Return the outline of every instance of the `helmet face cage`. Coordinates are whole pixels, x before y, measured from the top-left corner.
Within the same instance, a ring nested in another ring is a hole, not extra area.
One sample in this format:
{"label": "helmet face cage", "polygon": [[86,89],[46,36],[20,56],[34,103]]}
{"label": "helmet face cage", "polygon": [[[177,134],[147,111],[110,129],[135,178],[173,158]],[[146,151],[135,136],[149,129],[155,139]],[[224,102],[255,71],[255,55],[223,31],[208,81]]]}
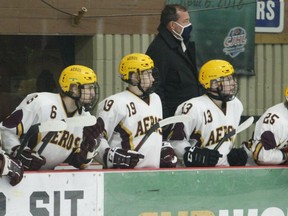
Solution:
{"label": "helmet face cage", "polygon": [[158,68],[154,67],[152,70],[152,75],[154,79],[154,81],[152,85],[151,90],[152,92],[150,93],[154,92],[157,87],[159,83],[159,80],[160,76]]}
{"label": "helmet face cage", "polygon": [[99,89],[100,89],[98,83],[94,83],[92,84],[79,85],[78,87],[80,96],[78,97],[79,105],[84,107],[85,109],[85,111],[89,111],[93,109],[97,103],[99,99],[100,92]]}
{"label": "helmet face cage", "polygon": [[138,87],[141,91],[142,89],[143,94],[148,95],[154,92],[156,87],[158,83],[159,76],[159,72],[157,68],[153,68],[152,70],[147,70],[140,73],[140,77],[138,85]]}
{"label": "helmet face cage", "polygon": [[219,95],[219,99],[223,101],[229,101],[233,100],[236,96],[239,90],[237,80],[235,74],[224,77],[221,77],[216,80],[211,80],[211,88],[207,89],[209,91],[217,93]]}

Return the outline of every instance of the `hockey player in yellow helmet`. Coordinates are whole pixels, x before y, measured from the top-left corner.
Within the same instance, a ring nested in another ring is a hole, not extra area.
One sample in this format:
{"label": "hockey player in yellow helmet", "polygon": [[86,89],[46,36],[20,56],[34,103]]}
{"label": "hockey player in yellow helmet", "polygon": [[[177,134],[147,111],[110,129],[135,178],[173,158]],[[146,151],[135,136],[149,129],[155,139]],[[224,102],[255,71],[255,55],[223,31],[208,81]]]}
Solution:
{"label": "hockey player in yellow helmet", "polygon": [[[95,154],[97,145],[96,139],[99,134],[90,131],[90,127],[84,127],[83,121],[79,126],[72,126],[67,123],[67,128],[63,131],[57,131],[54,135],[50,132],[45,132],[30,134],[31,130],[35,125],[52,120],[61,120],[69,118],[85,116],[86,117],[92,117],[88,110],[92,108],[97,101],[99,93],[96,74],[91,68],[81,65],[71,65],[63,69],[59,77],[60,93],[41,92],[37,92],[27,95],[11,114],[4,120],[0,126],[2,136],[3,146],[6,152],[19,159],[22,163],[25,170],[37,170],[41,169],[48,170],[53,169],[60,163],[66,162],[80,169],[87,167],[92,161]],[[29,141],[27,146],[22,150],[20,141],[27,134],[32,137]]]}
{"label": "hockey player in yellow helmet", "polygon": [[228,62],[224,60],[210,60],[201,67],[199,74],[199,81],[206,91],[206,94],[210,97],[224,102],[228,101],[233,100],[236,95],[238,92],[238,87],[236,79],[234,73],[234,69],[232,65]]}
{"label": "hockey player in yellow helmet", "polygon": [[82,113],[82,108],[84,107],[86,111],[90,111],[94,106],[97,102],[99,97],[99,86],[98,86],[96,73],[90,68],[80,65],[72,65],[65,68],[62,72],[59,78],[59,84],[62,91],[62,94],[68,96],[74,100],[78,110],[78,112]]}
{"label": "hockey player in yellow helmet", "polygon": [[148,168],[171,167],[175,166],[177,159],[171,145],[168,144],[162,147],[162,136],[160,130],[152,134],[139,151],[135,151],[135,149],[150,127],[162,119],[162,106],[160,98],[157,94],[153,92],[153,87],[156,81],[155,74],[156,69],[153,62],[149,56],[141,53],[132,53],[123,57],[119,65],[119,71],[121,79],[128,84],[128,87],[123,91],[110,96],[100,102],[97,111],[98,121],[103,122],[104,133],[107,143],[101,142],[99,149],[99,154],[95,157],[107,168]]}
{"label": "hockey player in yellow helmet", "polygon": [[234,74],[234,68],[230,63],[224,60],[215,59],[207,62],[201,67],[199,74],[199,81],[207,92],[204,95],[188,100],[179,105],[174,115],[187,115],[189,122],[175,124],[170,135],[170,141],[179,159],[179,166],[195,167],[200,166],[228,166],[245,165],[247,161],[247,154],[243,148],[233,148],[234,145],[235,135],[224,141],[222,145],[217,145],[226,134],[238,127],[243,109],[243,105],[236,96],[238,90],[238,86]]}
{"label": "hockey player in yellow helmet", "polygon": [[254,160],[257,165],[276,165],[287,164],[288,160],[288,85],[284,90],[284,101],[276,104],[270,107],[261,115],[259,119],[255,124],[254,133],[253,131],[252,147],[249,146]]}
{"label": "hockey player in yellow helmet", "polygon": [[[127,55],[123,57],[119,65],[119,73],[122,80],[127,83],[131,85],[130,89],[131,88],[135,89],[135,90],[140,93],[137,93],[140,97],[145,98],[149,96],[149,94],[153,93],[154,91],[155,86],[157,83],[158,76],[158,72],[157,68],[154,68],[154,63],[152,59],[147,55],[140,53],[133,53]],[[135,86],[135,88],[133,87],[132,86]]]}

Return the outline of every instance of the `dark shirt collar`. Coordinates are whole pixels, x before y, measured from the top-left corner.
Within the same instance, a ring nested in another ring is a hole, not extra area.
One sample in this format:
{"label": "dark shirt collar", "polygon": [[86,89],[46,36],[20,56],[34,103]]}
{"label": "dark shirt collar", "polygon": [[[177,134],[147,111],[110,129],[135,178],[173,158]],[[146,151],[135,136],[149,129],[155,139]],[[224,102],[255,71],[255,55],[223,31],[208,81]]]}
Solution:
{"label": "dark shirt collar", "polygon": [[173,35],[164,25],[160,24],[157,29],[160,35],[167,44],[172,48],[177,48],[181,46],[181,41],[180,41],[173,36]]}

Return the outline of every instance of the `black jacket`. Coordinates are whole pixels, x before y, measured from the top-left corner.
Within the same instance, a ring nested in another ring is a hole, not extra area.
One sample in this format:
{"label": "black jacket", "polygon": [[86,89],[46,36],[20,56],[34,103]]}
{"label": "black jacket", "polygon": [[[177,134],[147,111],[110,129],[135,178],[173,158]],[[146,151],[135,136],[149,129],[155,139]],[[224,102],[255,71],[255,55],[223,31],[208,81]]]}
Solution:
{"label": "black jacket", "polygon": [[201,95],[201,88],[198,79],[198,72],[196,62],[195,43],[189,41],[186,45],[187,48],[186,53],[183,53],[180,41],[175,38],[166,28],[160,24],[158,28],[158,34],[149,46],[146,53],[148,55],[153,59],[155,65],[159,70],[160,75],[158,87],[157,87],[155,92],[159,95],[162,101],[163,109],[163,118],[173,116],[178,105],[191,98]]}

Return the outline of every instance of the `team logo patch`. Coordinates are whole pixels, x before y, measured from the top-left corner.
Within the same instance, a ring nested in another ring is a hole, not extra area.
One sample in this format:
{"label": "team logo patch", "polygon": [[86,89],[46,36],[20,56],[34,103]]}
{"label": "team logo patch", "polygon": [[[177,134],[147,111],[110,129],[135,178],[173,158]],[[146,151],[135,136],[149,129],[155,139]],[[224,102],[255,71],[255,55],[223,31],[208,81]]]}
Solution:
{"label": "team logo patch", "polygon": [[240,27],[235,27],[231,29],[226,37],[225,37],[224,42],[224,46],[223,53],[224,51],[225,55],[229,55],[230,57],[234,58],[240,54],[240,53],[245,51],[245,46],[247,42],[247,36],[246,31],[244,28]]}

